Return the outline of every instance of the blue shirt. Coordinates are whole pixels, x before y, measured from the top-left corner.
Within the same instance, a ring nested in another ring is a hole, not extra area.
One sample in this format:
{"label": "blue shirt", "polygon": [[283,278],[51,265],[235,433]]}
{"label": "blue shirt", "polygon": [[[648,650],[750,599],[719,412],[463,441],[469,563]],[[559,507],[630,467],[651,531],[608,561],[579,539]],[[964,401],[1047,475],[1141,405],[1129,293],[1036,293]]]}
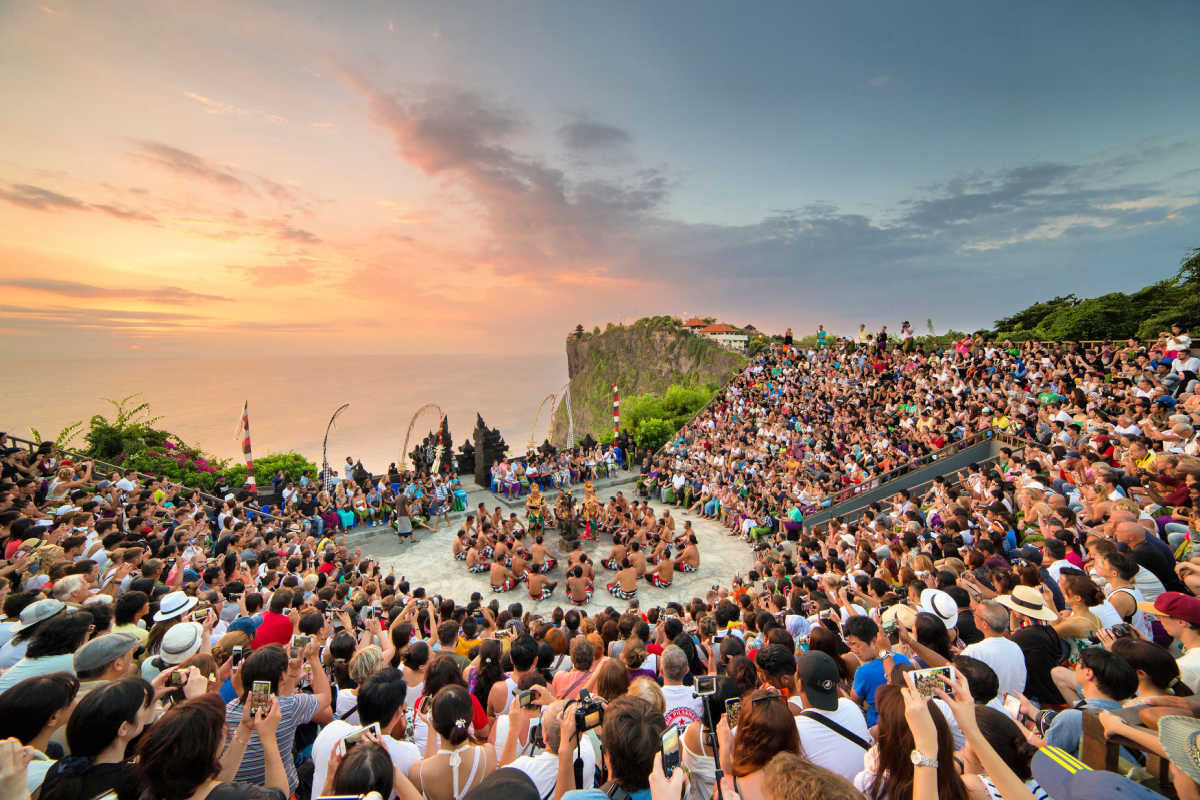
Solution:
{"label": "blue shirt", "polygon": [[[1082,736],[1082,709],[1097,710],[1114,710],[1122,707],[1121,702],[1105,698],[1089,698],[1073,708],[1062,711],[1054,717],[1045,733],[1044,738],[1047,745],[1058,747],[1074,755],[1078,755]],[[1129,754],[1123,754],[1127,759]]]}
{"label": "blue shirt", "polygon": [[[878,715],[875,703],[876,690],[887,683],[887,677],[884,673],[883,662],[879,657],[872,661],[860,666],[854,674],[853,691],[858,697],[864,701],[866,710],[866,719],[868,727],[875,725],[878,720]],[[902,654],[893,653],[894,664],[911,664],[910,660]]]}
{"label": "blue shirt", "polygon": [[[578,789],[565,792],[561,800],[609,800],[608,796],[601,789]],[[651,790],[649,788],[629,793],[631,800],[651,800]]]}

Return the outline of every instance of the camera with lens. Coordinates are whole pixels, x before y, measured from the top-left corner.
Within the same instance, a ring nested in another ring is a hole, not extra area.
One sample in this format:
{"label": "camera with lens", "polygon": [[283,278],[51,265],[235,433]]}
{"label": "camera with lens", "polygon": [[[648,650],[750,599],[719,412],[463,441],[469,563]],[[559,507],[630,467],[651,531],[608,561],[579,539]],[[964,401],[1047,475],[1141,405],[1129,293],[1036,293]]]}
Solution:
{"label": "camera with lens", "polygon": [[716,675],[702,675],[696,677],[695,684],[695,695],[698,697],[707,697],[716,693]]}
{"label": "camera with lens", "polygon": [[582,690],[578,701],[575,706],[575,722],[577,735],[603,724],[604,708],[601,700],[593,697],[587,690]]}

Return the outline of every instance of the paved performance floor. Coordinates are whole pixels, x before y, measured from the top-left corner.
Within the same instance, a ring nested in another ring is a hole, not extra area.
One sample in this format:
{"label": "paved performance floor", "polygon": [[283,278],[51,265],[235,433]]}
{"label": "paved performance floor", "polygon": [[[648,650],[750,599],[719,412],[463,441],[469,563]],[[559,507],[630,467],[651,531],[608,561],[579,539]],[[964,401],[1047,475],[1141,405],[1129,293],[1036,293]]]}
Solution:
{"label": "paved performance floor", "polygon": [[[444,527],[432,534],[424,529],[417,529],[417,543],[401,544],[389,527],[353,537],[349,543],[350,547],[361,547],[364,553],[379,560],[385,572],[394,565],[398,579],[402,575],[414,586],[424,586],[428,593],[452,597],[461,604],[468,602],[472,591],[483,593],[485,605],[495,596],[503,606],[520,601],[525,608],[546,614],[556,606],[571,607],[565,596],[565,581],[561,563],[548,577],[559,584],[553,596],[544,602],[529,599],[526,583],[506,593],[493,593],[486,573],[467,574],[464,562],[454,561],[451,552],[451,541],[461,522],[454,519],[452,527]],[[679,529],[689,519],[697,534],[701,563],[698,572],[689,574],[676,572],[672,587],[657,589],[644,580],[639,585],[638,596],[641,607],[647,608],[674,600],[682,602],[704,595],[716,583],[728,585],[735,574],[745,575],[754,565],[753,554],[748,544],[729,536],[723,527],[698,515],[684,515],[681,509],[672,509]],[[590,615],[610,606],[622,611],[628,603],[610,595],[604,587],[615,575],[597,564],[596,590],[592,600],[585,608]],[[611,537],[601,537],[600,542],[585,542],[583,550],[596,562],[607,557],[611,542]],[[547,545],[562,562],[557,531],[551,530],[547,536]],[[652,504],[660,514],[663,506]]]}

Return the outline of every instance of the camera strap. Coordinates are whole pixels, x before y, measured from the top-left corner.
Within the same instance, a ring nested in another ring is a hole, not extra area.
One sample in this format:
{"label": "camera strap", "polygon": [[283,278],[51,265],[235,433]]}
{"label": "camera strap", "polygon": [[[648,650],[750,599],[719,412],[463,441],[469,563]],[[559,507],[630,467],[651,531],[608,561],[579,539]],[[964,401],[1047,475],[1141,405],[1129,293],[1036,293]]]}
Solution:
{"label": "camera strap", "polygon": [[809,709],[802,712],[800,716],[816,721],[864,750],[869,749],[870,745],[867,741],[850,731],[838,723],[819,713],[813,710]]}

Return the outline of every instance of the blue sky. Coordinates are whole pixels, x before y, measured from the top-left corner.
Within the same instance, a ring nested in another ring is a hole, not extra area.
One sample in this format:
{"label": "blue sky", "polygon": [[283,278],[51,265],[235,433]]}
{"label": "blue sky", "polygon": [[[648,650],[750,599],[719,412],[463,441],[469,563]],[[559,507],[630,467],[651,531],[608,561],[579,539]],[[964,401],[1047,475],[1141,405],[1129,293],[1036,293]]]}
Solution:
{"label": "blue sky", "polygon": [[375,348],[381,323],[429,332],[396,346],[418,350],[476,347],[522,329],[521,351],[557,351],[565,328],[655,313],[705,313],[768,327],[851,329],[932,317],[938,327],[975,328],[1048,295],[1131,289],[1170,274],[1198,238],[1200,105],[1192,36],[1200,27],[1200,3],[548,3],[83,3],[37,1],[0,9],[0,89],[13,113],[0,142],[0,283],[24,293],[0,314],[5,332],[52,343],[78,334],[82,319],[103,309],[97,344],[186,351],[199,335],[244,338],[241,320],[253,313],[266,350],[311,335],[318,350],[334,340]]}

